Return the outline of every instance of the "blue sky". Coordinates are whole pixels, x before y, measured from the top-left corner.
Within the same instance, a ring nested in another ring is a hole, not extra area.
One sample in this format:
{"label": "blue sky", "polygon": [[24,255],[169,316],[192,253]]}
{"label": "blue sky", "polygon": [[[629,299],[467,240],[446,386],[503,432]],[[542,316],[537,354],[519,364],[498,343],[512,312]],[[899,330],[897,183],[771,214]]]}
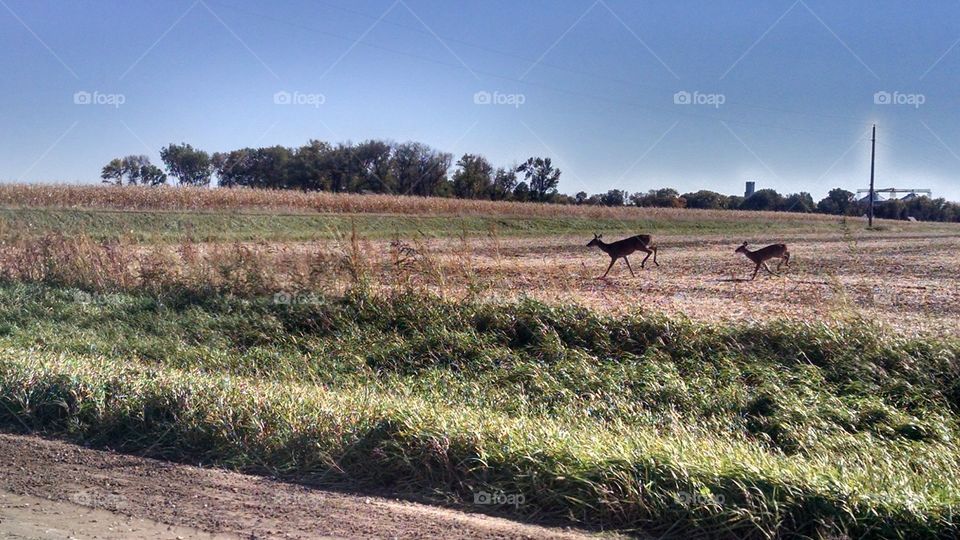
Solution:
{"label": "blue sky", "polygon": [[144,153],[158,164],[160,147],[181,140],[212,152],[248,146],[299,145],[312,138],[333,141],[374,139],[417,140],[454,154],[481,153],[497,165],[509,165],[533,155],[551,156],[563,171],[560,187],[563,192],[643,191],[662,186],[741,193],[746,179],[785,192],[808,191],[819,199],[831,187],[866,188],[869,171],[869,125],[878,123],[877,187],[930,187],[936,195],[960,201],[960,2],[782,0],[758,1],[494,0],[463,2],[435,0],[292,0],[267,3],[250,0],[0,0],[0,96],[0,181],[98,183],[100,168],[113,157]]}

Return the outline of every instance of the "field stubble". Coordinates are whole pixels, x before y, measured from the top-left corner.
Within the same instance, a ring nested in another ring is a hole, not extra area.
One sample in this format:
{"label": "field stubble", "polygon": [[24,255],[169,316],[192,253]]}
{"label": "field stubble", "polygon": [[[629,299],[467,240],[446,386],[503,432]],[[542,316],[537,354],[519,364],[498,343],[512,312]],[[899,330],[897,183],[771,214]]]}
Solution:
{"label": "field stubble", "polygon": [[53,234],[6,245],[0,252],[3,275],[10,280],[42,282],[79,287],[92,292],[147,290],[157,292],[184,289],[227,292],[242,295],[277,295],[283,301],[297,301],[310,294],[339,294],[361,282],[377,290],[417,288],[456,298],[507,300],[528,297],[556,304],[575,303],[606,312],[620,313],[638,310],[688,317],[703,322],[762,321],[779,318],[810,321],[841,318],[854,313],[909,333],[948,333],[960,330],[960,261],[954,236],[915,237],[896,235],[859,239],[827,234],[787,236],[793,257],[791,266],[775,277],[762,272],[750,282],[751,262],[733,252],[734,243],[713,235],[658,238],[661,265],[640,270],[641,253],[633,258],[634,278],[621,260],[605,280],[595,279],[610,261],[603,252],[585,247],[583,238],[573,235],[538,238],[425,238],[418,240],[366,240],[354,235],[327,242],[198,243],[185,240],[175,245],[147,245],[119,242],[98,242],[82,236],[69,237]]}

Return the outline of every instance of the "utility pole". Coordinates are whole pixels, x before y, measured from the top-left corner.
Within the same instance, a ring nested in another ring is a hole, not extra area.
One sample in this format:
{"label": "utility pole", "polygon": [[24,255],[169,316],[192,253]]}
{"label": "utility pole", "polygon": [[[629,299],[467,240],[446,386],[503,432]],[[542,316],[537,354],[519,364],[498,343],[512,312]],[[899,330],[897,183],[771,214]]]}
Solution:
{"label": "utility pole", "polygon": [[868,217],[868,227],[872,229],[873,225],[875,198],[875,187],[874,183],[875,161],[876,126],[873,123],[871,143],[871,156],[870,179],[869,204]]}

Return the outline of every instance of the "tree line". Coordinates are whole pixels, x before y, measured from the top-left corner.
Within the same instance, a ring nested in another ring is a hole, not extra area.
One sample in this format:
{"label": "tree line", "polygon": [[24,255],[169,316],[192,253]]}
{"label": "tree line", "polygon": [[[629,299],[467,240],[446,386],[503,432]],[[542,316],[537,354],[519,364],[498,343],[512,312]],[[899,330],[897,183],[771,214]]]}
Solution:
{"label": "tree line", "polygon": [[312,140],[297,149],[280,146],[241,149],[210,154],[185,143],[168,145],[159,152],[167,173],[150,163],[147,156],[129,156],[112,160],[102,169],[101,176],[104,182],[120,185],[160,185],[168,182],[168,175],[181,185],[208,186],[215,175],[218,186],[362,193],[377,193],[482,199],[565,203],[570,199],[557,192],[561,171],[553,165],[550,158],[532,157],[518,165],[495,168],[483,155],[465,154],[454,164],[452,155],[417,142],[395,144],[377,140],[333,145],[322,141]]}
{"label": "tree line", "polygon": [[[827,197],[817,202],[806,192],[783,195],[772,189],[760,189],[749,197],[731,196],[707,190],[681,194],[675,189],[665,188],[636,193],[613,189],[601,194],[578,193],[572,196],[557,191],[561,172],[549,158],[531,157],[523,163],[496,168],[482,155],[465,153],[454,163],[452,155],[418,142],[393,143],[380,140],[334,144],[311,139],[307,144],[296,148],[280,146],[248,148],[210,154],[185,143],[168,145],[159,152],[166,171],[152,164],[146,155],[132,155],[111,160],[101,171],[102,181],[118,185],[163,185],[172,176],[179,185],[208,186],[215,176],[218,186],[360,193],[376,193],[584,205],[780,211],[842,215],[866,214],[868,203],[856,200],[853,193],[839,188],[830,191]],[[874,208],[878,218],[903,219],[910,217],[925,221],[960,221],[960,205],[938,198],[914,197],[909,199],[878,202]]]}

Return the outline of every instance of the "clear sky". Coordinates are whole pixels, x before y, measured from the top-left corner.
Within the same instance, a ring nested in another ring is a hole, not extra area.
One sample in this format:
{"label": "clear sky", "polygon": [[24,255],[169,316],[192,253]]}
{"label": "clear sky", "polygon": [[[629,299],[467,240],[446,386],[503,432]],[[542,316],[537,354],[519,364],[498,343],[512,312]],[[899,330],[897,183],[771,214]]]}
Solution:
{"label": "clear sky", "polygon": [[745,179],[784,192],[809,191],[818,199],[831,187],[864,188],[869,176],[869,125],[878,123],[877,187],[932,188],[934,195],[960,201],[960,2],[781,0],[722,1],[633,0],[285,0],[0,0],[0,181],[98,183],[100,168],[113,157],[143,153],[159,164],[159,148],[171,142],[187,142],[211,152],[248,146],[299,145],[312,138],[335,142],[373,138],[421,141],[458,156],[466,152],[485,154],[495,165],[509,165],[533,155],[551,156],[563,171],[562,192],[644,191],[656,187],[742,193]]}

